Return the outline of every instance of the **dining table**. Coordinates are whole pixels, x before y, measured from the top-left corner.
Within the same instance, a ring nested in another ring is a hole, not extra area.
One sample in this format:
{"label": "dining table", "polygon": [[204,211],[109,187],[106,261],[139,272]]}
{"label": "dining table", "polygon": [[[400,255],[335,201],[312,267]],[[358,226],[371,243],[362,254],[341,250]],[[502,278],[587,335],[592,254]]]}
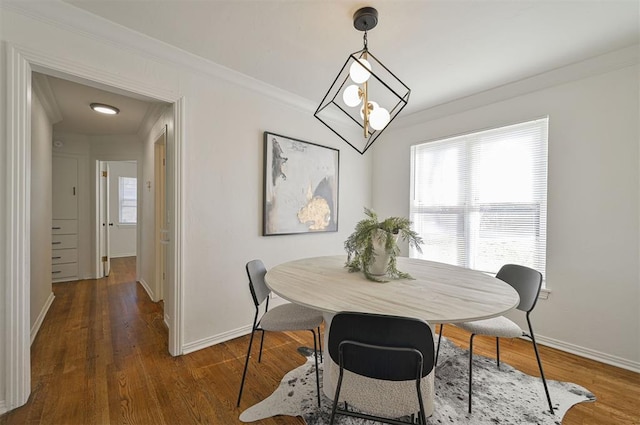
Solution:
{"label": "dining table", "polygon": [[[436,324],[468,322],[500,316],[516,307],[519,302],[518,293],[510,285],[488,273],[443,263],[404,257],[397,257],[397,269],[409,274],[411,278],[399,279],[383,278],[384,282],[367,280],[362,272],[351,272],[345,265],[347,261],[346,254],[298,259],[280,264],[270,269],[265,276],[265,282],[272,292],[288,301],[321,311],[325,319],[323,391],[328,398],[334,399],[336,367],[328,355],[328,335],[332,318],[338,312],[346,311],[382,314],[423,319],[432,326]],[[433,372],[429,377],[430,385],[424,398],[426,415],[433,413]],[[387,398],[393,391],[376,383],[383,398]],[[357,384],[363,386],[368,378]],[[369,404],[379,405],[378,401]]]}

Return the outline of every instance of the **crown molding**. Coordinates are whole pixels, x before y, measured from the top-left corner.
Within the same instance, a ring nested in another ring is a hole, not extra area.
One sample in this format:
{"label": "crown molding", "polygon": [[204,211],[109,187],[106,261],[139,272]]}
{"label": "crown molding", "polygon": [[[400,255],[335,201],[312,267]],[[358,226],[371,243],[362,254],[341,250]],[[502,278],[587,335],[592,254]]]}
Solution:
{"label": "crown molding", "polygon": [[[43,2],[0,2],[0,8],[4,8],[65,30],[82,37],[90,38],[121,48],[129,49],[137,54],[162,63],[168,63],[210,77],[221,79],[233,84],[256,92],[307,113],[313,114],[317,106],[314,102],[236,71],[120,25],[58,0]],[[561,84],[593,76],[636,64],[638,65],[640,46],[636,44],[625,48],[496,87],[468,96],[430,107],[408,115],[400,115],[394,122],[395,128],[404,128],[505,100]],[[145,92],[139,84],[131,88],[133,92],[141,93]],[[175,92],[166,96],[164,100],[176,99]],[[340,118],[336,116],[335,121],[340,122]],[[112,82],[104,81],[107,85]],[[24,49],[26,56],[28,51]]]}
{"label": "crown molding", "polygon": [[440,118],[470,110],[569,82],[591,77],[638,64],[640,60],[640,45],[637,44],[624,48],[529,77],[448,102],[430,107],[412,114],[398,117],[396,126],[402,128],[409,127]]}
{"label": "crown molding", "polygon": [[167,63],[186,68],[194,72],[208,76],[217,78],[262,94],[268,97],[310,113],[315,112],[316,106],[312,101],[287,91],[261,81],[161,41],[132,30],[128,28],[58,0],[43,2],[6,2],[0,3],[0,8],[4,8],[31,18],[57,27],[81,37],[91,38],[104,43],[133,51],[137,54],[162,63]]}
{"label": "crown molding", "polygon": [[35,92],[43,106],[47,115],[51,121],[52,125],[64,120],[50,85],[47,75],[37,74],[32,74],[32,87],[34,92]]}

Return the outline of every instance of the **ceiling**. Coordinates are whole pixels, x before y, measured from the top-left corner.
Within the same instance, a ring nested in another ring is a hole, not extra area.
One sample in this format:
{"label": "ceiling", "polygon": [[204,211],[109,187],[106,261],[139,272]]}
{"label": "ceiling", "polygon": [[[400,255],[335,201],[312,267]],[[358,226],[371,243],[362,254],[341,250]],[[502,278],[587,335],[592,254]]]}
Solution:
{"label": "ceiling", "polygon": [[[75,133],[90,135],[123,135],[137,134],[145,119],[155,117],[159,112],[156,106],[164,103],[113,89],[106,90],[72,81],[42,74],[34,73],[34,84],[39,86],[41,93],[48,94],[54,100],[55,106],[54,131],[59,132]],[[90,108],[90,103],[101,103],[117,107],[121,112],[116,115],[108,115],[97,113]]]}
{"label": "ceiling", "polygon": [[368,49],[411,89],[411,97],[403,115],[439,105],[638,43],[640,31],[640,2],[612,0],[603,1],[451,0],[377,0],[366,2],[346,0],[339,1],[317,0],[198,0],[131,1],[113,0],[65,0],[70,4],[111,21],[307,99],[319,103],[350,53],[362,49],[362,33],[353,28],[352,14],[360,7],[373,5],[379,12],[379,25],[368,33]]}

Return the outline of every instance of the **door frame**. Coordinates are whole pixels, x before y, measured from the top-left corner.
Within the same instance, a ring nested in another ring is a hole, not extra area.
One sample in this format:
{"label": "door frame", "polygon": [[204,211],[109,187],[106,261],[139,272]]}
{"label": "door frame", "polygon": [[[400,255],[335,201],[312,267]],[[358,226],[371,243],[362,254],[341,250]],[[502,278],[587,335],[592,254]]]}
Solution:
{"label": "door frame", "polygon": [[5,380],[5,410],[11,410],[26,403],[31,391],[30,318],[30,218],[31,132],[31,88],[32,71],[50,74],[61,73],[137,93],[173,104],[173,142],[169,147],[170,158],[169,165],[173,170],[169,187],[173,195],[170,210],[173,219],[171,223],[170,267],[173,284],[169,286],[173,292],[171,299],[173,317],[169,326],[169,338],[168,345],[170,354],[176,356],[183,353],[183,228],[183,213],[184,209],[182,187],[183,165],[183,149],[185,134],[185,98],[160,87],[152,87],[101,69],[23,49],[7,41],[5,46],[6,94],[6,137],[4,164],[7,178],[3,190],[7,203],[2,225],[5,238],[4,253],[5,269],[3,278],[6,283],[5,300],[4,358]]}
{"label": "door frame", "polygon": [[[165,285],[167,269],[166,265],[167,259],[167,247],[170,242],[169,236],[167,231],[168,227],[166,208],[167,210],[166,183],[166,164],[167,126],[165,125],[160,133],[154,137],[154,180],[155,184],[154,199],[154,232],[155,264],[155,275],[156,295],[158,299],[164,300]],[[167,316],[163,311],[163,320],[168,323]]]}
{"label": "door frame", "polygon": [[[110,255],[109,228],[107,224],[109,221],[109,209],[110,205],[109,192],[109,161],[96,159],[96,211],[94,224],[96,228],[96,245],[95,249],[96,255],[95,261],[96,267],[95,276],[99,278],[108,276],[110,272]],[[106,260],[101,260],[106,256]],[[107,173],[106,177],[103,173]]]}

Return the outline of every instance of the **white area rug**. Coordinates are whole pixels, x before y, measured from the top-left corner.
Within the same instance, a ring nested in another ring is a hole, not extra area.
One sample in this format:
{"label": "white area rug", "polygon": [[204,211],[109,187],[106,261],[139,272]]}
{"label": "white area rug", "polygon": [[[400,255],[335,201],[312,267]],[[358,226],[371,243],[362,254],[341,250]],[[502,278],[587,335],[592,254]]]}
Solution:
{"label": "white area rug", "polygon": [[[473,410],[471,414],[467,414],[468,364],[468,351],[459,348],[443,337],[435,382],[435,412],[427,419],[428,424],[467,424],[471,425],[496,424],[561,424],[563,416],[575,404],[587,401],[595,401],[595,396],[583,387],[571,383],[547,380],[555,414],[550,415],[541,379],[527,375],[501,362],[501,368],[497,370],[495,360],[474,354],[474,375]],[[279,386],[271,396],[243,412],[240,416],[242,422],[251,422],[277,415],[300,416],[310,425],[328,424],[333,401],[323,396],[322,408],[317,407],[314,361],[309,356],[307,363],[286,374]],[[373,422],[337,415],[335,423],[343,425],[356,425],[373,424]],[[322,370],[319,371],[322,386]]]}

